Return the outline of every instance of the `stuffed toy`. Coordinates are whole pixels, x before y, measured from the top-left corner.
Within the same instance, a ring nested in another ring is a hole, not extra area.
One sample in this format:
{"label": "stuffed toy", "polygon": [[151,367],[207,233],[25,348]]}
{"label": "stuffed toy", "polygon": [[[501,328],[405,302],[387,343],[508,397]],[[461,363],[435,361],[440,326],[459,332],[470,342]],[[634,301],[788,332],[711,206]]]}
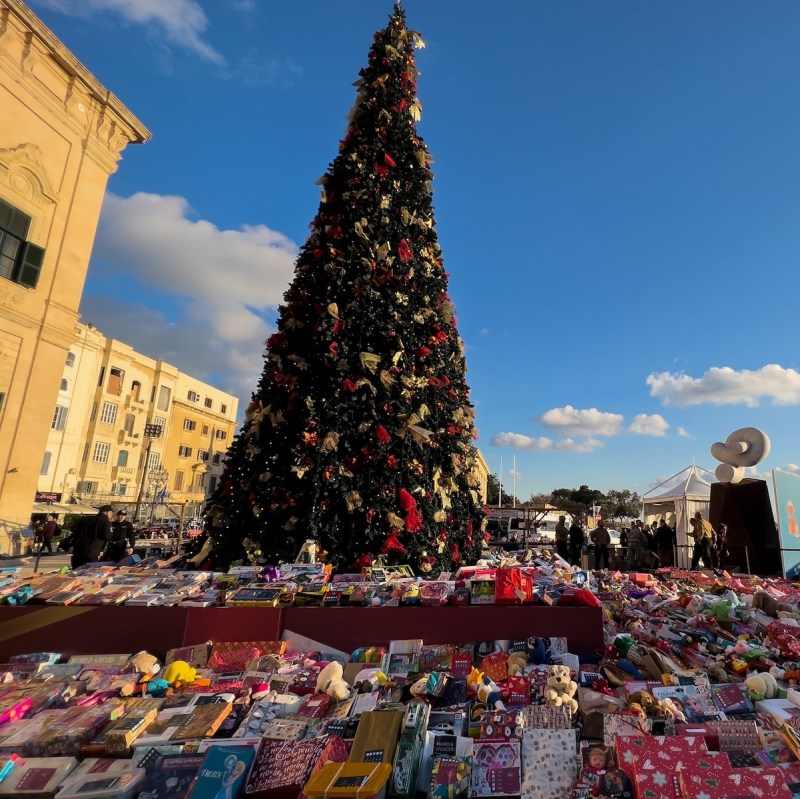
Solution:
{"label": "stuffed toy", "polygon": [[577,684],[572,680],[569,667],[561,665],[553,665],[548,669],[547,686],[544,692],[544,699],[547,704],[558,707],[564,706],[569,708],[573,715],[578,709],[578,703],[574,696],[577,691]]}
{"label": "stuffed toy", "polygon": [[632,704],[640,706],[648,717],[656,717],[674,719],[674,715],[669,706],[662,701],[655,698],[649,691],[642,690],[633,692],[628,696],[629,708]]}
{"label": "stuffed toy", "polygon": [[128,671],[137,672],[143,674],[147,680],[159,672],[161,667],[159,661],[154,656],[143,650],[129,657],[124,670]]}
{"label": "stuffed toy", "polygon": [[672,717],[676,722],[683,723],[687,723],[687,717],[684,711],[679,704],[674,701],[669,697],[665,697],[661,702],[662,707],[667,709],[672,715]]}
{"label": "stuffed toy", "polygon": [[748,698],[753,701],[760,701],[766,699],[770,699],[776,696],[778,688],[776,679],[770,672],[763,672],[749,674],[744,682],[747,689]]}
{"label": "stuffed toy", "polygon": [[353,682],[353,687],[359,693],[370,693],[374,691],[382,689],[389,682],[388,677],[384,672],[377,668],[364,668],[356,676]]}
{"label": "stuffed toy", "polygon": [[505,706],[501,698],[501,693],[499,687],[489,676],[485,675],[477,689],[477,698],[479,702],[484,702],[489,709],[498,710],[506,710]]}
{"label": "stuffed toy", "polygon": [[190,666],[186,661],[176,660],[169,664],[165,669],[163,673],[163,678],[169,685],[179,688],[194,683],[197,678],[197,673],[196,669]]}
{"label": "stuffed toy", "polygon": [[523,652],[513,652],[509,654],[508,661],[508,676],[518,676],[523,674],[527,665],[527,655]]}
{"label": "stuffed toy", "polygon": [[316,688],[316,693],[325,693],[336,701],[342,701],[350,696],[351,690],[349,685],[343,678],[343,666],[337,661],[331,661],[322,670],[317,677]]}

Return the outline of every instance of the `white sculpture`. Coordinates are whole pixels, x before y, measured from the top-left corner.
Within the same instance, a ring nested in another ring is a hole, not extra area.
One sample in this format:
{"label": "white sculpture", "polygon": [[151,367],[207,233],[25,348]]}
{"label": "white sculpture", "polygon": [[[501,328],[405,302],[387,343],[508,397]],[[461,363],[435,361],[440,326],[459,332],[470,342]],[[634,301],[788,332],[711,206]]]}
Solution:
{"label": "white sculpture", "polygon": [[724,443],[716,442],[711,447],[711,454],[722,463],[715,469],[715,475],[720,482],[736,484],[744,478],[745,468],[755,466],[766,458],[770,450],[770,440],[766,433],[754,427],[746,427],[737,430],[730,434]]}

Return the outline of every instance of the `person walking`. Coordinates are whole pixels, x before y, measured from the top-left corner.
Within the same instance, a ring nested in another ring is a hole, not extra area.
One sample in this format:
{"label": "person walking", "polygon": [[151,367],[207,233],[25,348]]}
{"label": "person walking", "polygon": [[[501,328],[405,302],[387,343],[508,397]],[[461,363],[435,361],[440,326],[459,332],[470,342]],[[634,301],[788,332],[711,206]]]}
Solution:
{"label": "person walking", "polygon": [[578,522],[577,518],[573,516],[573,520],[568,532],[569,556],[570,565],[581,566],[581,559],[585,538],[584,531]]}
{"label": "person walking", "polygon": [[629,530],[627,527],[623,527],[620,533],[619,539],[620,553],[620,559],[623,563],[627,563],[628,557],[629,534]]}
{"label": "person walking", "polygon": [[113,509],[111,505],[102,505],[96,516],[86,516],[82,518],[75,536],[71,561],[72,568],[75,569],[89,562],[95,562],[101,560],[108,542],[111,538],[111,518],[113,514]]}
{"label": "person walking", "polygon": [[630,560],[629,569],[632,571],[646,566],[645,556],[647,545],[642,526],[641,520],[635,520],[631,529],[628,539],[628,544],[630,552]]}
{"label": "person walking", "polygon": [[47,516],[47,520],[42,528],[42,541],[39,552],[45,555],[44,550],[47,550],[46,554],[53,555],[52,543],[53,539],[59,532],[60,528],[57,522],[57,514],[51,513]]}
{"label": "person walking", "polygon": [[123,559],[125,556],[133,553],[135,544],[135,532],[133,524],[127,518],[127,511],[124,509],[117,510],[116,519],[112,524],[111,531],[111,538],[106,548],[105,555],[105,559],[110,561],[117,562]]}
{"label": "person walking", "polygon": [[727,543],[728,526],[724,523],[719,523],[715,538],[715,545],[712,554],[714,556],[715,564],[717,569],[723,569],[727,559],[730,555]]}
{"label": "person walking", "polygon": [[701,559],[707,568],[714,569],[714,563],[712,553],[712,546],[715,536],[715,532],[709,522],[703,518],[702,513],[698,511],[695,516],[691,521],[693,528],[692,532],[695,543],[691,564],[691,570],[697,570]]}
{"label": "person walking", "polygon": [[555,539],[557,554],[566,561],[569,557],[568,546],[568,533],[565,522],[566,517],[561,515],[555,528]]}
{"label": "person walking", "polygon": [[[608,548],[611,540],[609,532],[605,527],[604,521],[602,518],[597,522],[597,526],[591,534],[591,539],[595,547],[595,569],[605,568],[608,569],[609,565],[609,552]],[[601,562],[605,563],[604,567],[601,566]]]}
{"label": "person walking", "polygon": [[674,533],[671,527],[667,523],[663,517],[655,532],[655,541],[660,561],[662,566],[672,566],[674,561],[673,556]]}

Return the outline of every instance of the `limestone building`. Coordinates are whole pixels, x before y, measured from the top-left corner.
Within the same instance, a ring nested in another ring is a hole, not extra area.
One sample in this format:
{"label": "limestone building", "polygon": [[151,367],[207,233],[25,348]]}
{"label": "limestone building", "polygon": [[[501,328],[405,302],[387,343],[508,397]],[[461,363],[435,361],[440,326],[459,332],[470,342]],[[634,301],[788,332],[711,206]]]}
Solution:
{"label": "limestone building", "polygon": [[127,144],[146,142],[151,135],[145,126],[75,58],[21,0],[0,0],[0,552],[8,551],[12,534],[28,523],[54,411],[66,396],[60,389],[70,346],[75,340],[75,326],[95,232],[108,179]]}
{"label": "limestone building", "polygon": [[[62,507],[75,500],[96,507],[107,502],[127,507],[132,518],[141,492],[140,520],[145,521],[151,516],[183,515],[187,520],[199,514],[206,494],[214,488],[223,467],[222,459],[235,433],[238,398],[183,373],[170,364],[143,355],[121,341],[107,338],[90,325],[77,324],[75,330],[76,343],[71,346],[63,367],[59,391],[40,468],[37,492],[53,498]],[[33,500],[28,497],[28,515]]]}

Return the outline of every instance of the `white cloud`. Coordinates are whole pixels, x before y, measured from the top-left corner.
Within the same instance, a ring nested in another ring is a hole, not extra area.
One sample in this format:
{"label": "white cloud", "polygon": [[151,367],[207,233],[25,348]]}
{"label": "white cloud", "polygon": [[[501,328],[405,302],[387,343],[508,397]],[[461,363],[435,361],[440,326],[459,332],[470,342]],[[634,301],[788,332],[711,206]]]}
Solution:
{"label": "white cloud", "polygon": [[694,378],[686,374],[665,372],[649,374],[646,381],[652,396],[659,397],[664,405],[686,406],[704,404],[724,405],[729,404],[742,404],[749,407],[757,407],[761,398],[770,399],[774,405],[791,405],[800,403],[800,373],[793,369],[788,369],[776,364],[769,364],[757,370],[735,370],[730,367],[712,367],[702,377]]}
{"label": "white cloud", "polygon": [[792,463],[787,464],[778,468],[783,471],[795,474],[800,474],[800,466],[796,464]]}
{"label": "white cloud", "polygon": [[658,414],[639,414],[634,417],[629,427],[629,431],[634,434],[660,437],[664,437],[670,426],[664,418]]}
{"label": "white cloud", "polygon": [[90,17],[97,13],[110,12],[119,15],[124,21],[144,26],[151,33],[154,29],[168,41],[190,50],[210,62],[221,65],[225,63],[224,57],[202,38],[209,24],[208,18],[197,0],[38,0],[40,5],[44,5],[66,14],[85,17]]}
{"label": "white cloud", "polygon": [[483,328],[479,331],[480,335],[485,336],[489,334],[490,332],[491,331],[487,328]]}
{"label": "white cloud", "polygon": [[547,411],[539,418],[539,422],[544,426],[562,435],[573,436],[573,435],[586,436],[597,435],[607,437],[618,435],[624,420],[621,414],[602,412],[595,408],[584,410],[567,405],[562,408],[553,408]]}
{"label": "white cloud", "polygon": [[560,451],[580,453],[591,452],[603,446],[602,442],[596,439],[589,438],[582,441],[577,441],[571,438],[557,440],[546,437],[531,437],[515,433],[501,433],[491,438],[491,444],[499,447],[530,450],[535,451]]}
{"label": "white cloud", "polygon": [[690,434],[684,427],[680,426],[676,428],[677,435],[681,437],[687,438],[691,438]]}
{"label": "white cloud", "polygon": [[162,297],[178,298],[173,315],[102,298],[86,296],[82,306],[84,321],[93,323],[107,335],[127,342],[144,353],[171,362],[182,370],[199,377],[211,374],[221,376],[225,387],[247,398],[262,368],[263,343],[272,330],[263,317],[275,311],[291,278],[296,247],[289,238],[264,226],[246,226],[239,230],[221,230],[209,221],[190,219],[190,207],[184,198],[139,193],[127,199],[110,194],[106,197],[95,242],[93,270],[130,275]]}

